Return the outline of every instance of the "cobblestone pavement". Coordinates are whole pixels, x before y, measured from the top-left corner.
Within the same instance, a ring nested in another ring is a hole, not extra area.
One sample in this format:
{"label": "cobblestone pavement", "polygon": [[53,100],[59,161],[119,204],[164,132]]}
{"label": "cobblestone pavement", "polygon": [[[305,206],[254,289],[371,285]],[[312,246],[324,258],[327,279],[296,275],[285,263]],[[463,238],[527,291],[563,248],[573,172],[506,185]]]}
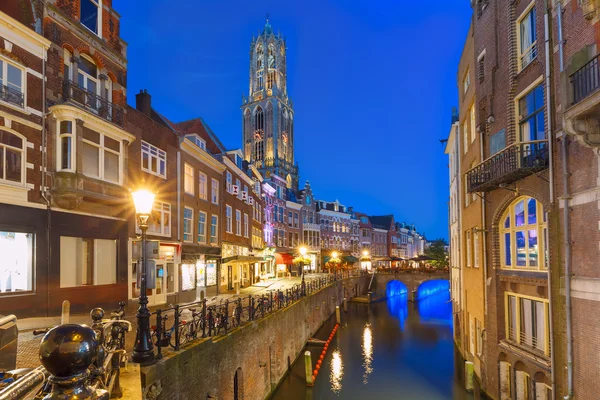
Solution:
{"label": "cobblestone pavement", "polygon": [[[17,368],[34,368],[39,366],[39,359],[38,355],[40,342],[43,335],[33,336],[33,329],[38,329],[60,324],[60,317],[54,318],[34,318],[22,319],[17,322],[19,330],[17,357]],[[268,286],[252,286],[240,289],[240,296],[265,294],[271,290],[278,289],[284,290],[302,282],[300,277],[293,277],[291,278],[283,278],[273,282]],[[132,312],[131,315],[127,315],[126,319],[132,323],[132,330],[127,334],[126,341],[127,352],[131,352],[135,338],[136,323],[135,322],[135,316]],[[80,315],[71,315],[70,319],[70,323],[86,324],[90,325],[91,321],[88,313]],[[238,296],[234,294],[223,294],[214,299],[209,299],[207,305],[216,304],[227,299],[231,299]],[[320,274],[307,274],[304,279],[307,281],[323,276]],[[187,310],[182,313],[182,317],[191,319],[191,313]],[[111,316],[107,311],[107,317]],[[152,307],[155,309],[160,307]]]}

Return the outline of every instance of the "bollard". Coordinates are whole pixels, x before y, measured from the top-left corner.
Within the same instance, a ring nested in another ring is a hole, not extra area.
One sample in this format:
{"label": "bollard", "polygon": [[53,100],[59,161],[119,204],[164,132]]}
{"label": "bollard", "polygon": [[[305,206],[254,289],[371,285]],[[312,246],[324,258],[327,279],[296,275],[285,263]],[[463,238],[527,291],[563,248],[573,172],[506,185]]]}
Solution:
{"label": "bollard", "polygon": [[465,361],[465,389],[470,392],[474,391],[473,390],[474,378],[474,366],[473,362]]}
{"label": "bollard", "polygon": [[336,320],[339,325],[341,323],[341,319],[340,310],[339,306],[336,306]]}
{"label": "bollard", "polygon": [[312,372],[313,374],[312,367],[311,352],[307,350],[306,352],[305,350],[305,366],[306,382],[307,386],[313,386],[314,384],[312,377]]}
{"label": "bollard", "polygon": [[159,308],[156,312],[156,326],[155,333],[157,352],[156,358],[159,359],[163,358],[162,353],[162,312]]}
{"label": "bollard", "polygon": [[62,303],[61,323],[61,325],[67,324],[69,323],[70,315],[70,303],[68,300],[64,300]]}
{"label": "bollard", "polygon": [[180,316],[179,305],[175,305],[174,322],[174,328],[175,328],[173,333],[175,336],[175,344],[174,349],[175,351],[179,351],[180,345]]}
{"label": "bollard", "polygon": [[343,301],[344,310],[346,313],[348,309],[347,304],[348,304],[347,302],[347,298],[344,298]]}

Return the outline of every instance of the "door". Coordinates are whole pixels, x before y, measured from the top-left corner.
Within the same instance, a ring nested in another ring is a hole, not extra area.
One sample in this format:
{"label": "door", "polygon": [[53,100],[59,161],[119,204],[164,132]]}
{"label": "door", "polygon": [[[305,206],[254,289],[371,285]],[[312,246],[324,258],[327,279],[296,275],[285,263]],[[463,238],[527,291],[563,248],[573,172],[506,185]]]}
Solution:
{"label": "door", "polygon": [[167,268],[165,267],[165,263],[158,261],[156,264],[156,285],[155,289],[152,289],[153,303],[149,303],[155,305],[162,304],[166,303],[166,283],[168,280],[169,276]]}

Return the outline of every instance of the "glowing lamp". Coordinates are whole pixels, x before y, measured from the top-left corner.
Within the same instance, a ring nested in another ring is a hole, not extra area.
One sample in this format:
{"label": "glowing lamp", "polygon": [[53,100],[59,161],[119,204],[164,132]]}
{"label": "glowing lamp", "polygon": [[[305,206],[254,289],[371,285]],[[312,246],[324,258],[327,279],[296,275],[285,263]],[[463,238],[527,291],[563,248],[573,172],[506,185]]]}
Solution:
{"label": "glowing lamp", "polygon": [[307,248],[303,246],[299,249],[301,255],[304,256],[307,254]]}
{"label": "glowing lamp", "polygon": [[333,251],[332,254],[332,258],[336,258],[338,257],[338,253],[335,251]]}
{"label": "glowing lamp", "polygon": [[136,214],[143,215],[150,215],[152,211],[155,195],[155,194],[145,189],[141,189],[132,193],[132,195],[136,211]]}

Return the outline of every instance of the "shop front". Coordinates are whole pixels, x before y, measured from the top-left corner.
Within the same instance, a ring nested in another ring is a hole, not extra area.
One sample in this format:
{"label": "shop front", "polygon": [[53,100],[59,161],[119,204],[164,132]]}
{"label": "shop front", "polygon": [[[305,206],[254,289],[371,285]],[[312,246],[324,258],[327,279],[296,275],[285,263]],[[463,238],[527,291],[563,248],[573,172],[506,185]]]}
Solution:
{"label": "shop front", "polygon": [[285,253],[274,253],[276,269],[276,277],[284,277],[288,275],[288,273],[294,276],[299,275],[299,270],[293,268],[293,256],[289,254]]}

